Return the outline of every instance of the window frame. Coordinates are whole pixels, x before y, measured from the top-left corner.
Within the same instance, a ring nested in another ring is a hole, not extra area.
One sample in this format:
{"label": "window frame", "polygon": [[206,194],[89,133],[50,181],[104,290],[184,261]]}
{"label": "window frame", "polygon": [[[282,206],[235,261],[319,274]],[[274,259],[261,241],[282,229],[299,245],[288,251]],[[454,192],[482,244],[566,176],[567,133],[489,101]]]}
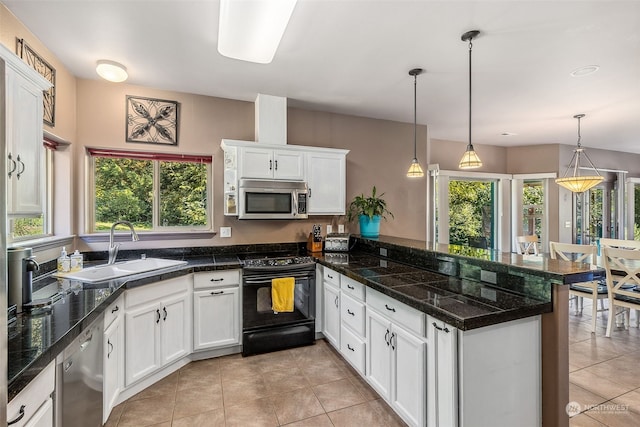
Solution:
{"label": "window frame", "polygon": [[[109,158],[117,158],[148,161],[152,161],[153,185],[152,212],[152,230],[136,230],[139,234],[146,235],[180,236],[184,235],[209,234],[213,232],[214,228],[213,220],[214,214],[213,181],[213,155],[185,154],[176,154],[172,153],[86,147],[85,154],[86,185],[85,204],[85,232],[87,236],[82,237],[88,241],[94,240],[88,236],[98,236],[108,232],[95,229],[95,161],[96,157]],[[160,161],[166,161],[190,163],[201,163],[206,165],[207,224],[200,226],[163,226],[159,224],[160,206]]]}

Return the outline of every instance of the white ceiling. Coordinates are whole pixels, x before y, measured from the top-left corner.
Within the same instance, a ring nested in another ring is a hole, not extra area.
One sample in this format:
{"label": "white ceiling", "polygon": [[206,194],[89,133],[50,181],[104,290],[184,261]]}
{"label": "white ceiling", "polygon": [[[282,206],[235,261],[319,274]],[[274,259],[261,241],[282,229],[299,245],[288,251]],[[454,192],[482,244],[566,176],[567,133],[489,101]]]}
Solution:
{"label": "white ceiling", "polygon": [[[459,38],[466,31],[477,28],[482,33],[473,43],[473,142],[499,145],[576,144],[577,121],[571,117],[579,112],[587,115],[582,121],[582,145],[640,154],[640,1],[517,1],[299,0],[272,64],[262,65],[225,58],[216,51],[219,1],[137,0],[119,1],[25,0],[1,0],[78,78],[97,79],[95,64],[98,59],[110,59],[127,65],[130,84],[250,101],[259,93],[286,96],[290,106],[413,123],[413,78],[408,75],[410,68],[423,67],[427,72],[418,77],[418,123],[430,125],[432,138],[466,141],[468,106],[468,45]],[[601,67],[595,74],[577,78],[569,75],[576,68],[594,64]],[[514,136],[500,136],[504,131],[518,134]]]}

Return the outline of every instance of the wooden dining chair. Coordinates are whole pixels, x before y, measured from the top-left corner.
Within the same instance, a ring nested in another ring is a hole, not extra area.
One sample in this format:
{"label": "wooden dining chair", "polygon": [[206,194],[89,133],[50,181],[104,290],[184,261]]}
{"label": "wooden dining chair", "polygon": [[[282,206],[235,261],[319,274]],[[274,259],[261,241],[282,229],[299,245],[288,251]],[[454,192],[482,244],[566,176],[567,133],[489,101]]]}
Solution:
{"label": "wooden dining chair", "polygon": [[[637,314],[640,309],[640,276],[640,251],[631,249],[623,249],[606,246],[602,248],[604,264],[607,273],[606,277],[609,296],[609,308],[610,310],[606,333],[606,337],[610,337],[613,320],[617,315],[635,309]],[[622,308],[622,312],[616,312],[616,307]],[[628,329],[628,319],[624,325]]]}
{"label": "wooden dining chair", "polygon": [[601,238],[599,241],[601,247],[611,247],[624,249],[635,250],[640,250],[640,240],[632,240],[609,238]]}
{"label": "wooden dining chair", "polygon": [[519,254],[523,255],[530,254],[539,255],[538,248],[538,239],[537,235],[526,235],[522,236],[516,236],[516,249]]}
{"label": "wooden dining chair", "polygon": [[[592,311],[591,332],[595,334],[596,330],[597,313],[609,310],[604,306],[604,301],[609,298],[607,287],[605,281],[594,280],[594,281],[583,282],[571,284],[569,288],[569,293],[571,298],[575,299],[576,307],[576,314],[582,314],[583,308],[583,299],[586,298],[592,300]],[[592,264],[596,264],[597,246],[574,244],[570,244],[555,242],[550,242],[550,255],[552,259],[561,259],[567,261],[587,263]],[[600,301],[600,309],[598,309],[597,301]]]}

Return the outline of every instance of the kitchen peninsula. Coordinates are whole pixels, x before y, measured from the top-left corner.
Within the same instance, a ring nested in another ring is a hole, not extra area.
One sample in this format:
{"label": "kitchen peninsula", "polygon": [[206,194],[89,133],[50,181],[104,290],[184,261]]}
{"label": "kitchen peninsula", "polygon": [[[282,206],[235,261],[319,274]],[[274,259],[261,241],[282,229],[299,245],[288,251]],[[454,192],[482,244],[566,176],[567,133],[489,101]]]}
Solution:
{"label": "kitchen peninsula", "polygon": [[[347,283],[364,285],[370,294],[388,297],[424,314],[428,320],[438,321],[467,335],[503,324],[518,325],[541,316],[542,390],[542,419],[545,425],[569,425],[564,409],[568,396],[567,287],[563,285],[599,275],[602,271],[589,266],[548,259],[544,257],[531,257],[446,245],[433,246],[421,241],[386,237],[373,240],[354,237],[352,253],[315,254],[319,272],[335,271],[352,281]],[[249,253],[284,251],[303,251],[303,244],[293,243],[278,245],[244,245],[224,247],[190,248],[153,251],[153,256],[187,260],[188,264],[157,274],[151,273],[127,280],[114,281],[108,289],[86,286],[68,294],[65,305],[74,306],[73,320],[66,311],[55,307],[49,314],[24,315],[9,330],[9,391],[12,398],[70,342],[124,292],[168,279],[187,276],[193,273],[241,268],[244,256]],[[32,333],[33,328],[43,322],[50,326],[48,334],[41,335]],[[122,252],[125,259],[139,257],[137,251]],[[56,314],[65,311],[64,320],[55,318]],[[321,322],[315,330],[323,331]],[[74,304],[79,297],[83,304]],[[34,342],[40,336],[41,342]]]}

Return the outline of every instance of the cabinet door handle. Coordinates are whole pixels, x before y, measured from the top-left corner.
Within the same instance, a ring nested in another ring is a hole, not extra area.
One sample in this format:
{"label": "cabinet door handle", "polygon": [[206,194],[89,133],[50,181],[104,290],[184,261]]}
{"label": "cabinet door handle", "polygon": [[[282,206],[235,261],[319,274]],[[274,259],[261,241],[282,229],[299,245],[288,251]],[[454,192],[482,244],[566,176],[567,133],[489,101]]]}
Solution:
{"label": "cabinet door handle", "polygon": [[225,279],[223,278],[213,278],[209,280],[212,282],[221,282]]}
{"label": "cabinet door handle", "polygon": [[340,297],[336,296],[334,302],[336,307],[338,308],[339,306],[339,301],[338,303],[339,298]]}
{"label": "cabinet door handle", "polygon": [[211,295],[217,295],[222,294],[225,292],[223,291],[213,291],[212,290]]}
{"label": "cabinet door handle", "polygon": [[271,160],[269,160],[269,170],[273,170],[273,161]]}
{"label": "cabinet door handle", "polygon": [[395,308],[391,307],[390,307],[386,304],[385,303],[385,308],[390,311],[395,312],[396,312]]}
{"label": "cabinet door handle", "polygon": [[347,288],[351,290],[356,290],[354,289],[356,288],[351,285],[347,285]]}
{"label": "cabinet door handle", "polygon": [[21,164],[22,166],[22,168],[18,171],[16,177],[18,178],[16,179],[20,179],[21,174],[23,173],[25,169],[25,165],[24,162],[21,161],[20,156],[19,154],[17,157],[17,162]]}
{"label": "cabinet door handle", "polygon": [[356,314],[353,312],[349,309],[347,309],[347,313],[352,316],[353,316]]}
{"label": "cabinet door handle", "polygon": [[308,198],[311,198],[312,194],[311,188],[308,188]]}
{"label": "cabinet door handle", "polygon": [[275,163],[275,170],[279,169],[278,168],[278,162],[276,159],[274,163]]}
{"label": "cabinet door handle", "polygon": [[111,310],[111,313],[115,313],[115,312],[119,311],[119,307],[117,306]]}
{"label": "cabinet door handle", "polygon": [[113,345],[110,341],[110,339],[108,339],[107,343],[109,347],[109,348],[108,352],[107,357],[110,358],[110,354],[112,353],[113,349]]}
{"label": "cabinet door handle", "polygon": [[386,331],[385,338],[384,338],[387,345],[388,347],[390,344],[388,337],[390,332],[388,329],[387,329]]}
{"label": "cabinet door handle", "polygon": [[9,421],[7,424],[8,426],[11,425],[18,423],[25,415],[25,410],[26,406],[22,404],[19,410],[19,416],[13,420]]}
{"label": "cabinet door handle", "polygon": [[[389,339],[391,346],[392,350],[396,350],[395,349],[397,345],[397,335],[394,333],[392,333],[390,339]],[[396,341],[394,346],[394,344],[393,341],[395,337]]]}
{"label": "cabinet door handle", "polygon": [[159,323],[160,319],[161,319],[160,310],[158,309],[156,310],[157,314],[157,318],[156,323]]}
{"label": "cabinet door handle", "polygon": [[353,349],[349,344],[347,344],[347,348],[351,351],[355,351],[354,347]]}
{"label": "cabinet door handle", "polygon": [[434,322],[432,324],[437,330],[442,331],[446,333],[448,333],[451,331],[445,326],[444,328],[439,326]]}
{"label": "cabinet door handle", "polygon": [[167,317],[167,313],[168,315],[166,308],[167,307],[163,307],[163,312],[164,314],[163,321],[166,321]]}
{"label": "cabinet door handle", "polygon": [[10,152],[8,155],[8,160],[12,163],[12,167],[9,171],[8,173],[8,177],[11,178],[12,174],[16,169],[17,168],[17,164],[15,160],[13,160],[12,155]]}

